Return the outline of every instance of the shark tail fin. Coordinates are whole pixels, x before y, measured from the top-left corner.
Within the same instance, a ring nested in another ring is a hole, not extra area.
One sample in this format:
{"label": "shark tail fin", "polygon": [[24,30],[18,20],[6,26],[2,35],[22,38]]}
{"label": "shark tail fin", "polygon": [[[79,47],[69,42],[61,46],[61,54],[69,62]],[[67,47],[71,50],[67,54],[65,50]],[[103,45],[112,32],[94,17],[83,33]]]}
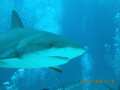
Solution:
{"label": "shark tail fin", "polygon": [[20,18],[18,14],[14,9],[12,12],[12,19],[11,30],[15,29],[16,28],[23,28],[23,26]]}

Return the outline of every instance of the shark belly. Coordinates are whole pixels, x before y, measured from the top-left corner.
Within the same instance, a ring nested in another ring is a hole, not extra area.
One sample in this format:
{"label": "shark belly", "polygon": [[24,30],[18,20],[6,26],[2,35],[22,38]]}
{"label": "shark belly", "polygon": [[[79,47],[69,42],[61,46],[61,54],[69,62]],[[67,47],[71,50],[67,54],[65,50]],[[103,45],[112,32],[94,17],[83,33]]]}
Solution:
{"label": "shark belly", "polygon": [[23,55],[21,59],[23,60],[26,65],[25,68],[36,68],[49,67],[55,66],[67,63],[69,61],[67,59],[63,59],[50,56],[40,56],[39,53],[33,53],[31,54]]}
{"label": "shark belly", "polygon": [[44,67],[42,68],[46,67],[50,67],[59,65],[67,63],[69,61],[66,59],[60,58],[49,56],[43,56],[43,57],[38,54],[34,53],[36,54],[30,54],[24,55],[20,58],[12,58],[4,59],[0,59],[0,67],[11,68],[41,68]]}

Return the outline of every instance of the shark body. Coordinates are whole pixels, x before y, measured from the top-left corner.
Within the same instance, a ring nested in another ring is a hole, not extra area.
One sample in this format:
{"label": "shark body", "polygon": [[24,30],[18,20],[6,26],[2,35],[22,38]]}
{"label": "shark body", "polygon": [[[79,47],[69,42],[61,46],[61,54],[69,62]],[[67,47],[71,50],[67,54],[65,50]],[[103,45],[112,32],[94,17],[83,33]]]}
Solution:
{"label": "shark body", "polygon": [[78,82],[71,83],[64,85],[63,85],[60,87],[54,90],[78,90],[78,88],[81,90],[81,88],[80,88],[82,83],[80,81]]}
{"label": "shark body", "polygon": [[118,85],[118,89],[115,89],[110,86],[109,86],[106,84],[103,85],[109,90],[120,90],[120,84]]}
{"label": "shark body", "polygon": [[[83,90],[82,87],[82,83],[81,82],[78,82],[74,83],[63,85],[58,88],[54,89],[55,90]],[[113,88],[110,86],[106,84],[104,84],[105,88],[104,90],[120,90],[120,85],[119,83],[118,89]],[[91,90],[103,90],[99,88],[99,87],[97,88],[88,88]],[[41,89],[44,90],[49,90],[51,89],[43,88],[45,89]]]}
{"label": "shark body", "polygon": [[58,87],[54,89],[51,89],[45,88],[41,90],[82,90],[82,85],[81,81],[77,81],[77,82],[68,83],[61,85]]}
{"label": "shark body", "polygon": [[11,68],[36,68],[49,67],[55,70],[61,71],[58,65],[61,65],[66,63],[71,59],[76,57],[84,53],[85,51],[85,49],[81,46],[67,39],[56,34],[54,34],[50,32],[39,30],[31,29],[27,29],[23,28],[23,26],[19,16],[15,10],[13,10],[12,13],[12,19],[11,30],[8,31],[8,33],[1,35],[0,36],[0,67]]}

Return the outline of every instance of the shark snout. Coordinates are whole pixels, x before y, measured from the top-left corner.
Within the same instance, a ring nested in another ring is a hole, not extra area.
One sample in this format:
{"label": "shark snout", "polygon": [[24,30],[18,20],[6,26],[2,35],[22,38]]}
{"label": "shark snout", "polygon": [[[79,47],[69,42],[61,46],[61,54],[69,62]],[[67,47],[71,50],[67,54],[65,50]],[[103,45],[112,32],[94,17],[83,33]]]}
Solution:
{"label": "shark snout", "polygon": [[81,56],[86,50],[84,47],[79,47],[81,48],[78,48],[78,50]]}
{"label": "shark snout", "polygon": [[65,51],[67,55],[66,56],[70,59],[74,58],[81,55],[86,51],[85,48],[81,47],[80,48],[76,47],[78,48],[67,47],[65,50]]}

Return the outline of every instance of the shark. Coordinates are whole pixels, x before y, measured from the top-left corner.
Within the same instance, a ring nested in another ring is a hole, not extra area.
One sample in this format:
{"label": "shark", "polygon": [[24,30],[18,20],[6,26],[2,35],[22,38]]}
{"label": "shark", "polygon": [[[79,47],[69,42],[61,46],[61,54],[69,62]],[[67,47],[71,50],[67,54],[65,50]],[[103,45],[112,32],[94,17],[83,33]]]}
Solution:
{"label": "shark", "polygon": [[[65,83],[54,89],[54,90],[81,90],[82,89],[82,85],[81,81],[76,81],[78,82],[66,83]],[[51,89],[45,88],[43,89],[41,90],[51,90]],[[52,90],[53,90],[53,89],[52,89]]]}
{"label": "shark", "polygon": [[15,10],[12,10],[12,15],[11,28],[7,33],[0,35],[0,67],[7,68],[29,68],[27,69],[34,68],[43,68],[47,67],[57,71],[60,72],[62,72],[61,67],[60,69],[59,65],[62,65],[66,63],[70,60],[76,57],[81,55],[86,51],[85,48],[78,44],[68,39],[57,34],[56,34],[42,30],[30,29],[24,28],[21,20],[18,14]]}
{"label": "shark", "polygon": [[77,81],[79,82],[70,83],[63,85],[55,89],[56,90],[78,90],[79,87],[79,90],[81,90],[82,85],[81,87],[82,84],[81,81]]}
{"label": "shark", "polygon": [[120,84],[118,85],[118,89],[113,88],[111,87],[106,84],[104,84],[105,88],[107,88],[109,90],[120,90]]}
{"label": "shark", "polygon": [[[82,83],[80,82],[74,82],[76,83],[66,84],[61,86],[53,90],[82,90]],[[104,90],[120,90],[120,84],[118,85],[118,89],[113,88],[106,84],[104,84],[105,88]],[[103,90],[99,88],[97,88],[99,89],[93,88],[89,90]],[[43,88],[45,89],[41,89],[44,90],[51,90],[47,88]],[[78,87],[78,88],[77,89],[77,87]]]}

